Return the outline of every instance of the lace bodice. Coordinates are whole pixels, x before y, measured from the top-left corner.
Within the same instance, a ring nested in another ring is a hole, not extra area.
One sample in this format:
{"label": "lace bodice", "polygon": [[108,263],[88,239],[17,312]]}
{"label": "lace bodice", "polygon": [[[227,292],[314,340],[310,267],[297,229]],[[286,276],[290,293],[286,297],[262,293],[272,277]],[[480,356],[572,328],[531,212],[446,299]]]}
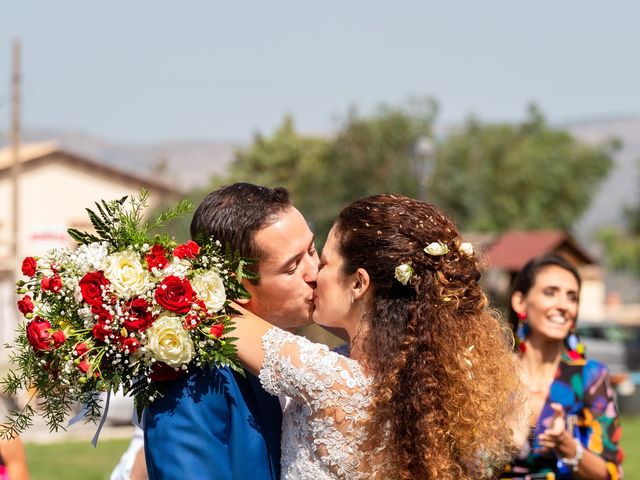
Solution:
{"label": "lace bodice", "polygon": [[367,444],[363,421],[367,419],[366,410],[371,401],[368,391],[371,381],[362,371],[358,362],[330,351],[326,346],[314,343],[273,326],[263,337],[264,361],[259,375],[263,388],[275,395],[283,395],[290,398],[283,412],[282,453],[282,476],[283,480],[367,479],[372,476],[373,468],[370,462],[372,450]]}

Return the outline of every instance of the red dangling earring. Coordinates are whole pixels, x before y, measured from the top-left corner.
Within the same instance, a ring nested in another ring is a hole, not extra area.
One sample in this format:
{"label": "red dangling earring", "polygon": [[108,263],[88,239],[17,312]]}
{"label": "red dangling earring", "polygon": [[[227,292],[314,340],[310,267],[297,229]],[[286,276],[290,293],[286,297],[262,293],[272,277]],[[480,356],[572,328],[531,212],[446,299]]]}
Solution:
{"label": "red dangling earring", "polygon": [[518,322],[518,326],[517,330],[516,337],[517,346],[520,352],[524,353],[526,350],[526,346],[525,344],[526,338],[529,332],[529,328],[526,322],[527,315],[526,312],[517,312]]}

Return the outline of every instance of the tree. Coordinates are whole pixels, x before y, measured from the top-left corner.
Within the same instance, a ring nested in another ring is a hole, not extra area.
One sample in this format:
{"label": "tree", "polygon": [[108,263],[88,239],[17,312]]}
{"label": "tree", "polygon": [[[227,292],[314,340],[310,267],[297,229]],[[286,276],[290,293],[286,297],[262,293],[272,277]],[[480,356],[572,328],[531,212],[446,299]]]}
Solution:
{"label": "tree", "polygon": [[419,190],[415,171],[422,171],[419,162],[426,160],[415,155],[414,147],[419,139],[431,135],[431,127],[436,110],[436,103],[430,99],[415,100],[403,108],[381,107],[372,117],[361,117],[353,108],[347,115],[334,138],[317,138],[300,135],[296,132],[291,117],[286,117],[281,126],[270,139],[258,134],[249,148],[239,151],[233,163],[226,183],[238,181],[248,181],[269,186],[283,185],[291,191],[296,205],[307,217],[319,239],[323,239],[341,208],[352,200],[375,193],[394,192],[415,196]]}
{"label": "tree", "polygon": [[612,165],[611,154],[618,145],[613,141],[597,147],[581,144],[565,130],[550,128],[536,107],[531,106],[526,121],[518,125],[506,124],[483,124],[471,118],[462,130],[449,136],[438,148],[435,169],[429,183],[429,199],[451,214],[463,230],[499,232],[514,228],[523,229],[558,228],[569,229],[589,205],[598,185],[607,175]]}
{"label": "tree", "polygon": [[640,198],[637,204],[626,208],[624,212],[624,225],[623,229],[611,227],[601,229],[598,233],[598,238],[603,247],[605,255],[610,266],[617,271],[628,272],[640,277]]}

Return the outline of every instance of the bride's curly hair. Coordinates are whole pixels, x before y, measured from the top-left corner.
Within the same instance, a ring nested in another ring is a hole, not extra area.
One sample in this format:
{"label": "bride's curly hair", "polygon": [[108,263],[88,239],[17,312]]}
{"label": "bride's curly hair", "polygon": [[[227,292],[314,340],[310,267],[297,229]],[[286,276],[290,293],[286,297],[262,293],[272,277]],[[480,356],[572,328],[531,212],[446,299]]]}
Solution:
{"label": "bride's curly hair", "polygon": [[[491,308],[479,284],[480,274],[476,256],[466,248],[460,248],[460,237],[454,222],[435,206],[400,195],[376,195],[356,201],[343,210],[336,221],[335,232],[347,275],[362,267],[369,273],[373,291],[365,315],[368,328],[362,342],[363,364],[373,377],[371,405],[367,427],[371,445],[384,446],[378,463],[384,466],[379,478],[406,479],[475,479],[493,476],[514,452],[512,436],[513,417],[521,406],[516,372],[511,355],[513,338],[508,327]],[[394,277],[395,268],[402,264],[412,265],[413,276],[406,286]],[[438,241],[449,252],[439,255],[426,253],[425,246]]]}

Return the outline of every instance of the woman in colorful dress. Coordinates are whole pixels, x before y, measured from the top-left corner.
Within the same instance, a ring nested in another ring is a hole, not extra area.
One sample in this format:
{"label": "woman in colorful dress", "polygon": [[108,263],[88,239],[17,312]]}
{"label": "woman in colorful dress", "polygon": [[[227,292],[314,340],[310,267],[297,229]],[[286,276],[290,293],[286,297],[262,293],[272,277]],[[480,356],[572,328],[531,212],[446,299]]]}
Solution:
{"label": "woman in colorful dress", "polygon": [[574,332],[578,310],[581,280],[575,267],[562,257],[555,255],[544,255],[530,260],[516,278],[511,299],[511,322],[518,339],[517,359],[520,377],[526,396],[526,408],[529,413],[528,438],[522,437],[522,448],[519,455],[505,470],[502,479],[622,479],[621,463],[623,455],[618,445],[621,433],[617,411],[607,369],[602,363],[584,358],[582,348]]}

